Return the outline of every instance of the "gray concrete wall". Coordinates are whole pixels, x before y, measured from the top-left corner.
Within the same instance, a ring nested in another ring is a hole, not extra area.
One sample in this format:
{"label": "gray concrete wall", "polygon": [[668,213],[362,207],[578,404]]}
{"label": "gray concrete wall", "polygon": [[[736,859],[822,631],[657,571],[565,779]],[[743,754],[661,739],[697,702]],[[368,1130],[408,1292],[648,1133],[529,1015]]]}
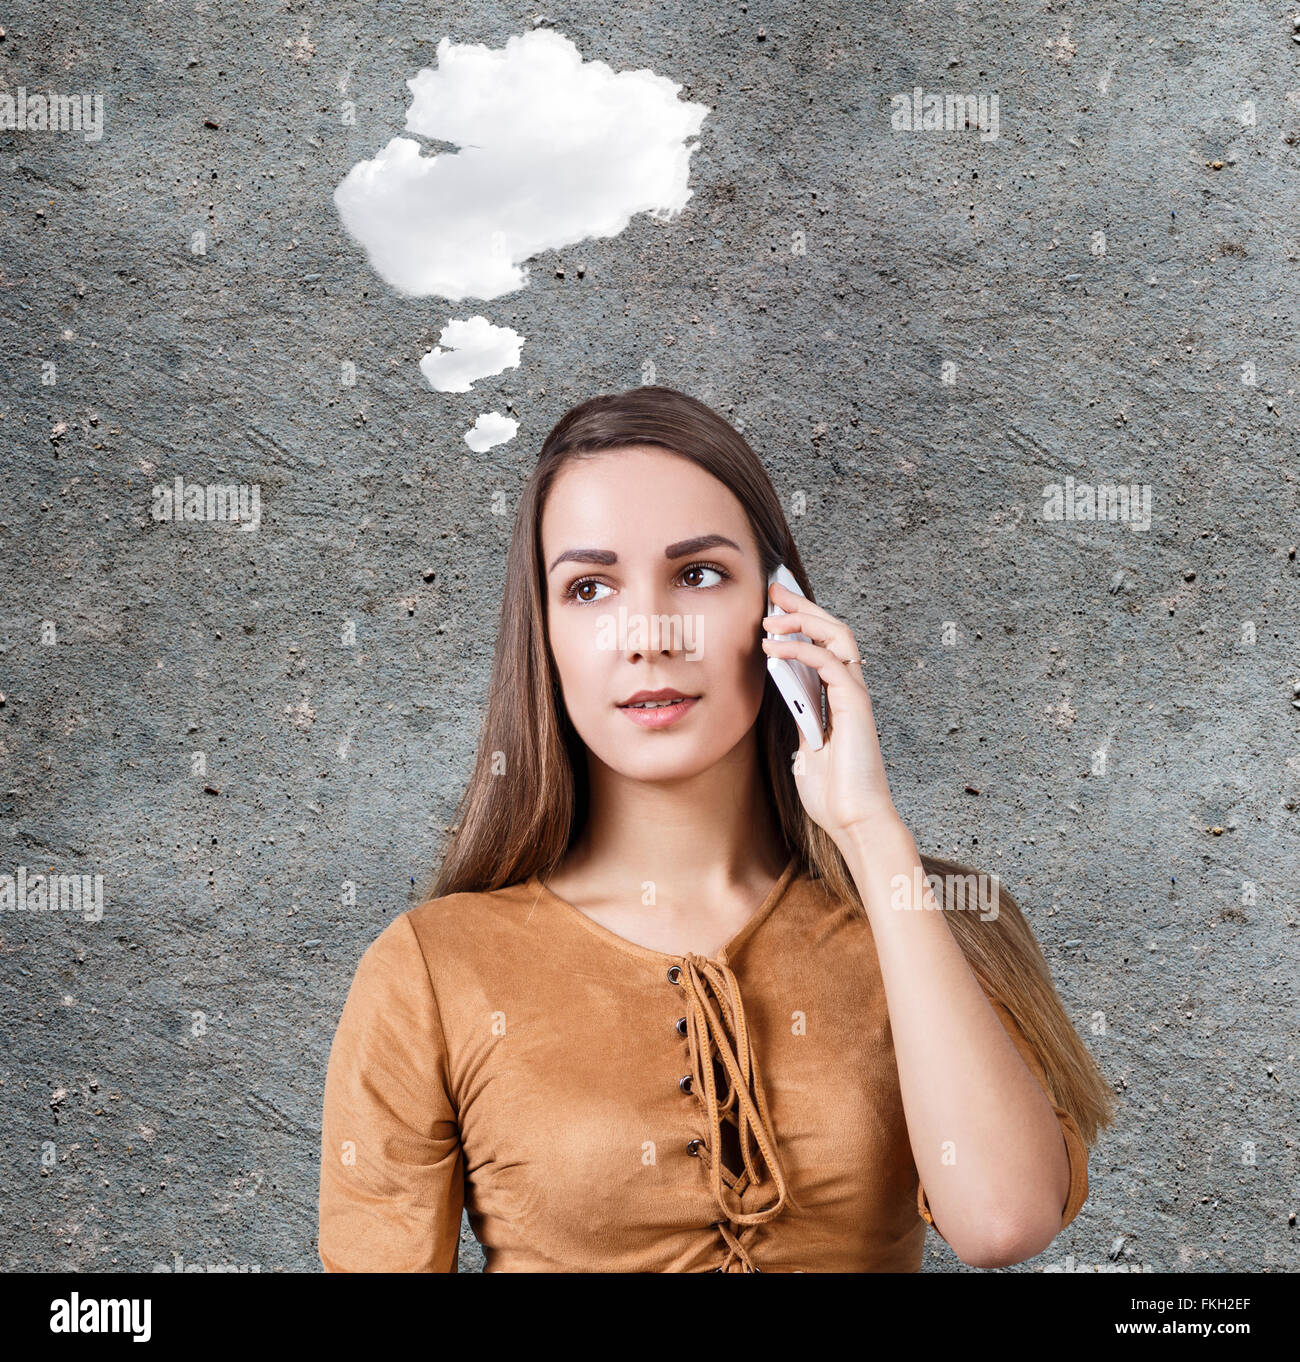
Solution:
{"label": "gray concrete wall", "polygon": [[[1092,1152],[1089,1203],[1034,1267],[1119,1261],[1175,1270],[1294,1269],[1297,1263],[1297,796],[1297,280],[1300,275],[1300,53],[1285,6],[1057,4],[568,4],[547,12],[587,57],[667,75],[710,107],[683,216],[535,259],[530,288],[474,309],[529,336],[522,366],[461,396],[426,391],[415,366],[455,308],[393,294],[342,231],[329,195],[350,166],[402,129],[405,85],[444,35],[496,45],[531,26],[533,11],[509,6],[55,3],[5,17],[0,87],[103,92],[104,137],[0,131],[0,433],[6,494],[0,509],[0,872],[103,873],[104,920],[12,913],[0,919],[0,1210],[5,1268],[131,1269],[184,1261],[314,1270],[319,1108],[328,1045],[357,958],[429,872],[465,778],[488,675],[509,517],[492,514],[494,492],[513,504],[543,435],[573,401],[657,377],[741,420],[787,505],[807,497],[795,531],[821,600],[858,631],[897,803],[922,847],[995,870],[1028,912],[1069,1010],[1118,1094],[1122,1120]],[[150,487],[176,477],[261,486],[262,528],[245,535],[151,521]],[[999,135],[891,130],[890,96],[914,89],[999,94]],[[1066,480],[1150,487],[1151,527],[1043,519],[1045,487]],[[476,413],[509,401],[523,423],[516,439],[479,457],[459,438]],[[933,1235],[926,1268],[962,1270]],[[345,75],[357,123],[339,117]]]}

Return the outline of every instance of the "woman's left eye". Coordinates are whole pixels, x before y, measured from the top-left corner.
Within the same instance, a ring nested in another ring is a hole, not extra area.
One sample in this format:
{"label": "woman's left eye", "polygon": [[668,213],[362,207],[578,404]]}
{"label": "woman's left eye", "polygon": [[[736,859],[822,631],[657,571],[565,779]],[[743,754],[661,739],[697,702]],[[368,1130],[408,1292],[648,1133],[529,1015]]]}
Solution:
{"label": "woman's left eye", "polygon": [[[681,575],[685,578],[688,574],[697,573],[712,573],[721,579],[730,576],[725,570],[714,565],[701,563],[691,565],[685,569]],[[717,585],[717,582],[706,582],[694,581],[687,584],[697,587],[705,588]]]}

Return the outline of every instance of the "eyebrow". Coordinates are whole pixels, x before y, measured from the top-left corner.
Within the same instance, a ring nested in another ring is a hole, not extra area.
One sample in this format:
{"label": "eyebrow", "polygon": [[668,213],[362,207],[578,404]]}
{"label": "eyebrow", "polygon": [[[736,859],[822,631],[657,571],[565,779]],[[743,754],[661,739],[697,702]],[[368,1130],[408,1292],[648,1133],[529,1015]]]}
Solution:
{"label": "eyebrow", "polygon": [[[709,548],[726,546],[741,552],[740,546],[730,539],[720,534],[707,534],[672,543],[665,548],[665,558],[670,561],[678,558],[697,553]],[[567,550],[557,556],[548,569],[548,576],[561,562],[570,561],[611,566],[619,560],[615,551],[604,549],[586,548]]]}

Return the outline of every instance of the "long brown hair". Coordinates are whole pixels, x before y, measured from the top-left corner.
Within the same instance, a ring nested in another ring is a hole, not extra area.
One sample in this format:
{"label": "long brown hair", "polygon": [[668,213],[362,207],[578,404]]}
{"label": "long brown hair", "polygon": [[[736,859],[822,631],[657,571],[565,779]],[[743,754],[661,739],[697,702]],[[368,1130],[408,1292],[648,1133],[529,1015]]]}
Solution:
{"label": "long brown hair", "polygon": [[[595,396],[570,409],[548,434],[521,497],[506,560],[501,612],[486,713],[482,723],[474,771],[460,803],[440,868],[422,892],[423,899],[494,890],[537,874],[544,879],[558,867],[585,824],[588,792],[585,748],[559,699],[558,676],[548,644],[540,526],[548,492],[560,469],[574,460],[631,445],[658,445],[692,461],[727,485],[744,507],[758,544],[763,577],[784,562],[809,598],[815,598],[778,497],[757,455],[732,425],[703,402],[666,386],[645,386],[620,394]],[[921,856],[924,872],[940,878],[949,925],[982,987],[1006,1006],[1040,1056],[1056,1102],[1074,1117],[1087,1144],[1114,1118],[1112,1092],[1064,1011],[1041,950],[1014,900],[998,887],[996,916],[977,913],[954,901],[962,878],[976,873],[942,857]],[[788,757],[799,746],[795,722],[773,686],[766,686],[758,717],[760,768],[789,853],[832,896],[866,913],[848,868],[832,838],[804,812]]]}

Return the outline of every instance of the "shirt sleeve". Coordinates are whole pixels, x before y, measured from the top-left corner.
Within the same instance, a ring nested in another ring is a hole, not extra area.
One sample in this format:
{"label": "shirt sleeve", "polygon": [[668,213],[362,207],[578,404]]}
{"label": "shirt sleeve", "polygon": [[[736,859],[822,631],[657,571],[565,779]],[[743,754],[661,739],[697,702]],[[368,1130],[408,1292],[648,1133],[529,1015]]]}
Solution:
{"label": "shirt sleeve", "polygon": [[[1036,1052],[1006,1007],[997,1000],[990,998],[991,1005],[1027,1066],[1050,1101],[1065,1140],[1070,1170],[1070,1181],[1060,1227],[1065,1228],[1077,1215],[1088,1195],[1088,1151],[1074,1118],[1057,1104],[1047,1082],[1043,1066]],[[923,1185],[918,1180],[917,1195],[918,1214],[942,1237],[934,1222]]]}
{"label": "shirt sleeve", "polygon": [[326,1272],[458,1272],[459,1234],[464,1201],[464,1167],[455,1107],[450,1092],[445,1039],[432,983],[414,927],[405,913],[390,924],[366,950],[357,967],[331,1047],[324,1094],[319,1199],[318,1252]]}

